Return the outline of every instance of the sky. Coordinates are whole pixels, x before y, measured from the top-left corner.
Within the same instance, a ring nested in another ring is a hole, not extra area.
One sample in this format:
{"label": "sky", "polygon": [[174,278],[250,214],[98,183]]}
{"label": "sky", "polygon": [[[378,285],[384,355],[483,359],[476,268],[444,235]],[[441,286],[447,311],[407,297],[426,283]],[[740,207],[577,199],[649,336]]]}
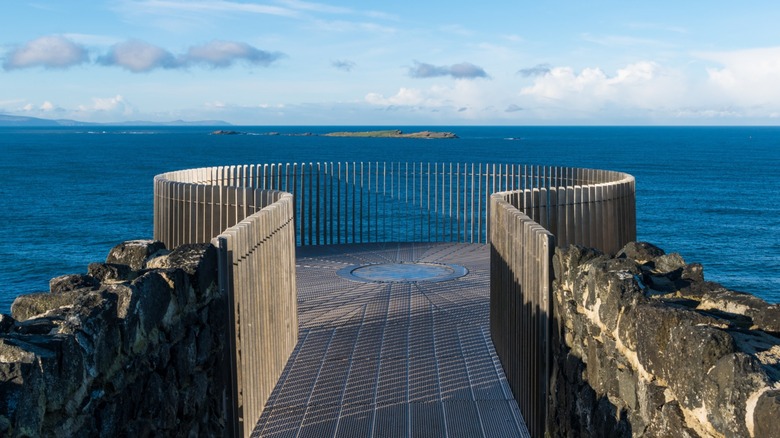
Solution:
{"label": "sky", "polygon": [[774,125],[780,121],[780,4],[776,1],[553,1],[546,2],[504,1],[460,2],[398,0],[391,2],[340,0],[313,2],[297,0],[240,1],[236,0],[3,0],[0,10],[0,114],[93,122],[222,120],[237,125]]}

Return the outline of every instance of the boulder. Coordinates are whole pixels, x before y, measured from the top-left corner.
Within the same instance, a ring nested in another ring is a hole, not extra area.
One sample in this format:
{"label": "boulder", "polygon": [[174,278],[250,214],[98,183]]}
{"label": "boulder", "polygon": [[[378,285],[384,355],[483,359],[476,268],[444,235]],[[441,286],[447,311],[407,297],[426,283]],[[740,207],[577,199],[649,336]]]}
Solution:
{"label": "boulder", "polygon": [[777,426],[776,420],[780,418],[780,389],[765,391],[759,398],[753,412],[753,436],[757,437],[774,438],[780,438],[780,427]]}
{"label": "boulder", "polygon": [[111,249],[106,259],[106,263],[111,264],[116,264],[127,265],[133,270],[137,271],[145,268],[145,264],[149,259],[166,252],[165,246],[161,241],[145,240],[133,240],[126,241],[117,245]]}
{"label": "boulder", "polygon": [[617,258],[628,258],[633,260],[640,264],[644,264],[651,261],[657,257],[665,255],[665,253],[662,249],[652,244],[645,242],[628,242],[616,255]]}
{"label": "boulder", "polygon": [[88,274],[102,283],[113,283],[127,281],[131,281],[136,277],[135,272],[131,269],[129,265],[112,263],[90,263],[88,267]]}
{"label": "boulder", "polygon": [[49,281],[50,292],[55,294],[80,290],[97,290],[100,286],[100,281],[90,275],[78,274],[72,274],[55,277]]}
{"label": "boulder", "polygon": [[17,296],[11,306],[11,316],[18,321],[24,321],[35,316],[63,307],[72,306],[83,293],[79,290],[75,291],[52,294],[53,293],[35,293]]}

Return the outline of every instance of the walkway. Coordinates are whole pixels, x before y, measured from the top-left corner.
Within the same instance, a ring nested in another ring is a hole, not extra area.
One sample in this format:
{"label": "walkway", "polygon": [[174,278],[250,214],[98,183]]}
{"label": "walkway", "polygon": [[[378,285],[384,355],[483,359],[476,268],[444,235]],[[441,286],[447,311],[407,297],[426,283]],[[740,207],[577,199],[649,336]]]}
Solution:
{"label": "walkway", "polygon": [[[426,243],[403,243],[399,244],[362,244],[297,248],[297,273],[300,339],[251,436],[277,437],[527,437],[528,433],[493,349],[489,333],[489,246],[477,244]],[[403,281],[403,277],[410,277],[418,281]]]}

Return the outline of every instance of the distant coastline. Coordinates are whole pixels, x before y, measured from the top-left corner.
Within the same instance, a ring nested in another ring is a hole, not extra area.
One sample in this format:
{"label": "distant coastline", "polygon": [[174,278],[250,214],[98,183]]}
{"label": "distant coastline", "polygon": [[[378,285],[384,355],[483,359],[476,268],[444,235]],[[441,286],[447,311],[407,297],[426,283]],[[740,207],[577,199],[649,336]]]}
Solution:
{"label": "distant coastline", "polygon": [[0,127],[68,127],[91,126],[230,126],[231,124],[227,122],[219,120],[209,120],[193,121],[177,120],[164,122],[142,121],[143,120],[133,121],[104,123],[90,122],[86,122],[68,119],[47,119],[24,116],[18,116],[6,114],[0,114]]}

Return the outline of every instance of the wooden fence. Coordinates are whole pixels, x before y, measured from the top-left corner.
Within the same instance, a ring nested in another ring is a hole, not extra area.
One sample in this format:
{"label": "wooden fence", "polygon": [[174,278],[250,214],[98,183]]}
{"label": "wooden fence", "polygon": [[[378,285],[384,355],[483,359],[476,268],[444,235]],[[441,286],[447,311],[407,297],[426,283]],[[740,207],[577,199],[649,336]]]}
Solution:
{"label": "wooden fence", "polygon": [[636,237],[634,178],[624,173],[589,169],[486,163],[327,162],[323,163],[284,163],[215,167],[166,173],[155,178],[155,238],[172,247],[191,242],[214,242],[220,253],[220,285],[231,299],[235,430],[248,436],[297,339],[294,260],[294,245],[309,245],[404,241],[441,241],[491,243],[491,335],[515,397],[534,436],[543,436],[548,391],[551,314],[550,302],[551,260],[555,245],[580,244],[612,253]]}
{"label": "wooden fence", "polygon": [[551,291],[552,273],[551,264],[555,245],[576,244],[596,248],[608,253],[614,253],[636,237],[634,177],[623,173],[588,169],[552,168],[537,187],[496,193],[491,196],[491,336],[511,388],[533,437],[544,437],[552,361],[551,352],[553,313]]}
{"label": "wooden fence", "polygon": [[211,177],[219,173],[212,169],[194,169],[155,176],[155,239],[163,241],[169,249],[185,243],[210,242],[218,249],[219,286],[227,298],[230,333],[226,334],[230,348],[227,359],[230,368],[225,391],[229,415],[228,422],[229,434],[233,436],[249,436],[261,415],[264,406],[297,342],[298,333],[295,273],[295,239],[293,197],[285,192],[226,185]]}

